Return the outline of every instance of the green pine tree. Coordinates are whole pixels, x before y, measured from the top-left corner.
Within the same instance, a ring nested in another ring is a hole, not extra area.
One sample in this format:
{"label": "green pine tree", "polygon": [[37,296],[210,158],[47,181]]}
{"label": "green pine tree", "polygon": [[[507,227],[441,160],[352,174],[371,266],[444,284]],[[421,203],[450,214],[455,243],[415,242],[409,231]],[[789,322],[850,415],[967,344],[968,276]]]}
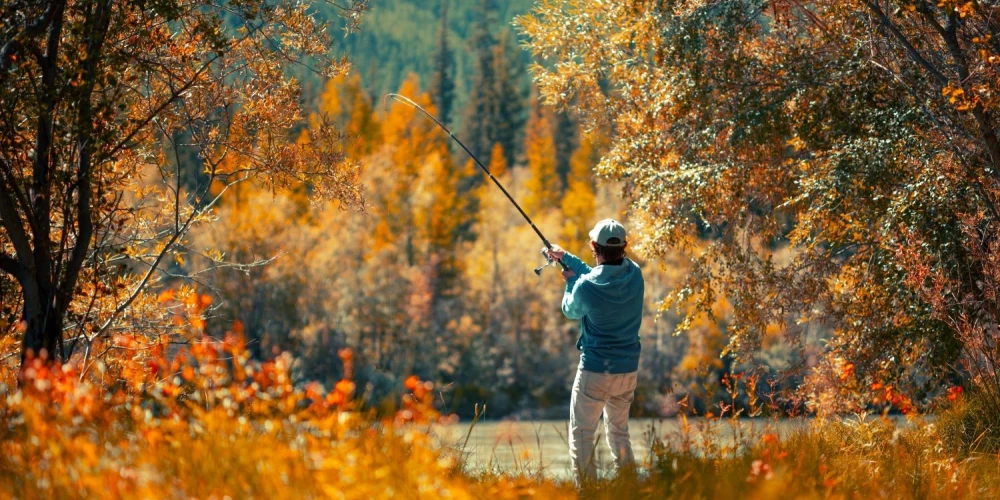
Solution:
{"label": "green pine tree", "polygon": [[565,192],[572,183],[572,179],[568,179],[573,169],[571,162],[574,152],[578,145],[579,139],[577,135],[578,126],[566,109],[554,112],[554,136],[556,160],[556,170],[559,180],[561,189]]}
{"label": "green pine tree", "polygon": [[522,84],[525,75],[524,66],[519,57],[519,51],[510,49],[513,37],[506,30],[501,33],[497,42],[493,49],[494,85],[491,97],[493,101],[491,108],[494,112],[492,118],[495,135],[492,140],[503,147],[508,164],[514,164],[522,150],[522,136],[525,119],[525,95]]}
{"label": "green pine tree", "polygon": [[492,0],[481,0],[471,39],[471,48],[475,56],[475,69],[463,120],[468,145],[475,155],[485,157],[491,150],[495,135],[493,118],[495,114],[494,108],[496,100],[493,96],[495,85],[495,80],[493,56],[496,43],[492,28],[496,23],[496,11]]}
{"label": "green pine tree", "polygon": [[440,16],[437,47],[434,59],[434,68],[430,88],[431,97],[438,109],[438,119],[447,126],[449,122],[455,95],[454,66],[454,58],[448,43],[448,0],[441,0]]}

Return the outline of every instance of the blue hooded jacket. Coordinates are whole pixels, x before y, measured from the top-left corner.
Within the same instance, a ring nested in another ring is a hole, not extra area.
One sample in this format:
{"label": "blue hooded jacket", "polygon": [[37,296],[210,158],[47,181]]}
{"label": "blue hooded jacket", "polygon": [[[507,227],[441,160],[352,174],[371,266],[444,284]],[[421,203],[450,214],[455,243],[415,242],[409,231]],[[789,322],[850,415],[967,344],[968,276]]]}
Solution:
{"label": "blue hooded jacket", "polygon": [[644,303],[644,280],[639,266],[626,257],[620,265],[602,265],[592,268],[577,257],[567,252],[561,261],[577,275],[568,280],[562,302],[562,310],[567,318],[581,320],[581,335],[576,347],[582,351],[580,366],[582,370],[600,373],[628,373],[637,371],[640,352],[639,328],[641,323]]}

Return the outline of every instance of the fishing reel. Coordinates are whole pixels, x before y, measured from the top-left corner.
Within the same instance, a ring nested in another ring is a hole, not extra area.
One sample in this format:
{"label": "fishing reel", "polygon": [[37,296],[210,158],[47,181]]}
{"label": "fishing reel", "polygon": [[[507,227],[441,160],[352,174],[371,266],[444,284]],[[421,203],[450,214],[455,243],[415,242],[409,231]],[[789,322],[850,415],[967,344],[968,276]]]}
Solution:
{"label": "fishing reel", "polygon": [[551,257],[548,253],[548,248],[542,248],[541,253],[544,258],[547,262],[545,264],[534,269],[535,274],[539,276],[544,268],[555,265],[557,261]]}

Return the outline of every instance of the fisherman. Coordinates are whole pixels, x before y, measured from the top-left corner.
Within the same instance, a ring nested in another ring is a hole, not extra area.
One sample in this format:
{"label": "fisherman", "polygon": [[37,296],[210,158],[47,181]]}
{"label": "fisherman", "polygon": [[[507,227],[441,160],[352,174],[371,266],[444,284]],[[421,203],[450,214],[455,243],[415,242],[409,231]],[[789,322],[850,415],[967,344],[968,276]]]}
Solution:
{"label": "fisherman", "polygon": [[[432,120],[465,150],[515,207],[545,245],[548,258],[562,262],[563,276],[567,283],[561,307],[567,317],[581,320],[581,335],[577,345],[582,354],[572,392],[570,419],[569,446],[574,471],[578,476],[595,477],[596,468],[592,461],[593,448],[591,441],[603,410],[605,417],[608,444],[618,467],[634,465],[634,459],[627,426],[628,414],[636,386],[640,346],[638,333],[643,309],[644,282],[639,267],[625,256],[627,244],[625,228],[618,222],[610,219],[601,220],[590,233],[591,247],[598,265],[593,269],[575,256],[550,243],[502,185],[459,139],[430,113],[407,97],[396,94],[386,94],[385,101],[396,100],[414,108]],[[538,275],[548,264],[534,270]]]}
{"label": "fisherman", "polygon": [[598,266],[592,268],[574,255],[554,244],[548,251],[548,255],[564,264],[563,278],[566,282],[561,309],[569,319],[581,319],[581,334],[576,347],[582,351],[572,390],[569,429],[569,450],[573,471],[578,481],[597,476],[593,459],[594,445],[593,438],[603,411],[608,446],[617,468],[634,466],[634,456],[631,446],[628,425],[629,411],[636,387],[640,347],[639,331],[644,305],[644,280],[639,266],[626,257],[627,238],[624,226],[613,219],[603,219],[590,232],[590,246]]}

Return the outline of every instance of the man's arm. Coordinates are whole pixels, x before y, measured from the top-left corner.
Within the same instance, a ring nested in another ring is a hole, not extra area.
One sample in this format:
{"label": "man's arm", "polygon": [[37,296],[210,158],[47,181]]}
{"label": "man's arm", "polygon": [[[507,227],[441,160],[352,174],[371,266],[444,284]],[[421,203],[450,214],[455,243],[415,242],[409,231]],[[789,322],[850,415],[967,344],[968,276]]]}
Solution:
{"label": "man's arm", "polygon": [[565,265],[578,276],[581,276],[590,272],[591,272],[592,268],[580,259],[571,253],[566,251],[561,258],[561,262]]}
{"label": "man's arm", "polygon": [[548,255],[553,259],[561,261],[567,268],[578,276],[581,276],[588,273],[593,269],[580,259],[571,253],[567,251],[558,245],[551,245],[551,247],[547,249]]}
{"label": "man's arm", "polygon": [[570,319],[579,319],[584,317],[590,310],[590,305],[587,299],[586,281],[580,279],[579,275],[574,275],[567,279],[566,287],[562,301],[562,310],[565,316]]}

